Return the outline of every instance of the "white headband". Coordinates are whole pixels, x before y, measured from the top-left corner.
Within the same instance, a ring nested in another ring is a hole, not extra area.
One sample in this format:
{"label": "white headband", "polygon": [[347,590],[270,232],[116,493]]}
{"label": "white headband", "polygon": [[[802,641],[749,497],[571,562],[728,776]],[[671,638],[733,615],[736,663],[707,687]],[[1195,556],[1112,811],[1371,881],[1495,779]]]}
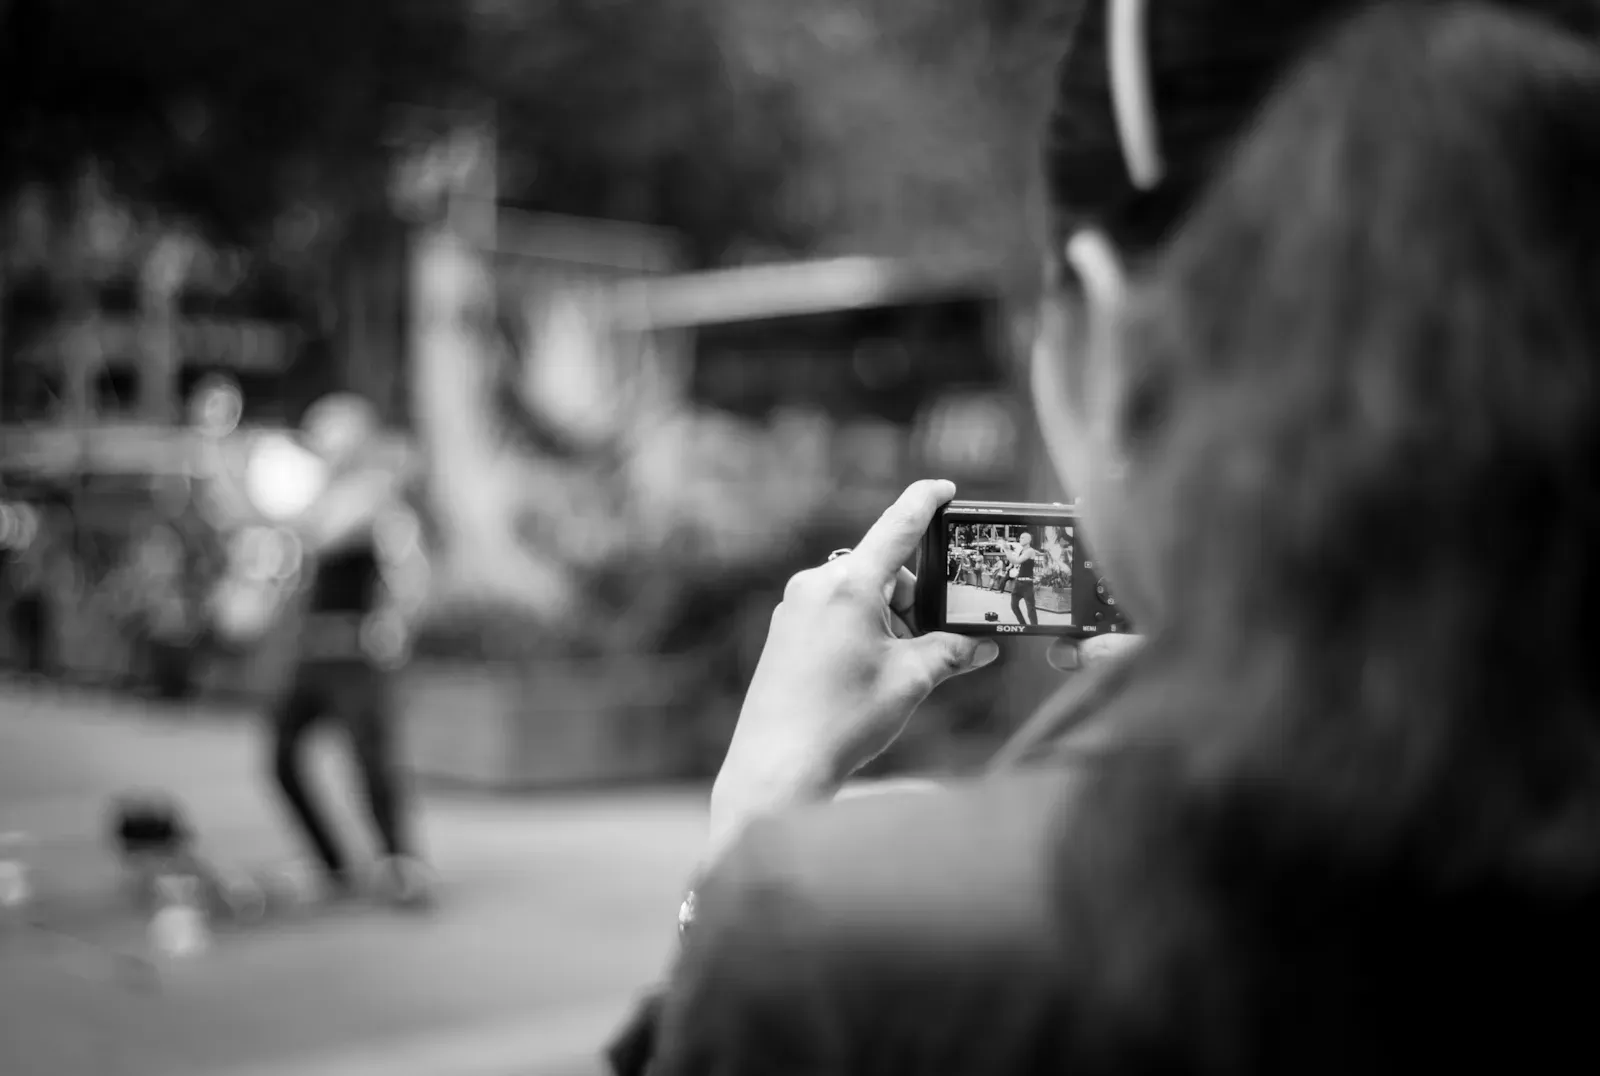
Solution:
{"label": "white headband", "polygon": [[1108,58],[1113,110],[1122,150],[1130,177],[1138,190],[1147,191],[1159,184],[1164,174],[1146,44],[1146,0],[1108,0],[1110,8],[1108,23]]}

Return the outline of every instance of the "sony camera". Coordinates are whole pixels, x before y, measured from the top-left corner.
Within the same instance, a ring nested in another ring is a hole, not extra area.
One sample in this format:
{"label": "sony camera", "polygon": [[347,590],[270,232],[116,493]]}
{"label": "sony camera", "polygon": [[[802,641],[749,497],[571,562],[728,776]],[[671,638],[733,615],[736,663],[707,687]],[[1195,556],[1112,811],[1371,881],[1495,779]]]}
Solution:
{"label": "sony camera", "polygon": [[1076,509],[1070,505],[964,501],[949,502],[934,518],[919,549],[915,614],[919,630],[975,635],[1034,635],[1083,637],[1133,631],[1081,539]]}

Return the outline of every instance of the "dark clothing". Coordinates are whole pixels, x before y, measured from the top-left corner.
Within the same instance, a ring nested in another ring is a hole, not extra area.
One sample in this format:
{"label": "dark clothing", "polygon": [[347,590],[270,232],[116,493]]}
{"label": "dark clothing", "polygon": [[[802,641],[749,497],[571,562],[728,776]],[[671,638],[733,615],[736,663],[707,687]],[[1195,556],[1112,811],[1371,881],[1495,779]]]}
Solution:
{"label": "dark clothing", "polygon": [[311,585],[308,608],[310,612],[344,612],[365,613],[371,611],[378,602],[382,581],[381,563],[373,543],[367,542],[353,548],[326,556],[318,562]]}
{"label": "dark clothing", "polygon": [[319,802],[304,780],[301,745],[307,732],[323,717],[341,722],[350,738],[370,814],[386,856],[410,855],[394,735],[390,675],[366,656],[362,635],[363,623],[381,599],[382,569],[376,546],[371,540],[325,556],[316,563],[307,600],[307,614],[300,633],[300,654],[289,690],[273,713],[275,777],[290,807],[325,870],[338,883],[347,882],[348,863]]}
{"label": "dark clothing", "polygon": [[48,600],[40,591],[29,591],[17,595],[11,602],[9,613],[10,625],[14,642],[20,650],[22,670],[32,675],[43,676],[53,673],[52,630]]}
{"label": "dark clothing", "polygon": [[1525,859],[1466,854],[1471,804],[1407,822],[1405,833],[1363,834],[1348,812],[1328,812],[1295,787],[1217,779],[1194,742],[1126,739],[1117,722],[1134,665],[1125,660],[1072,679],[998,758],[999,771],[934,793],[889,793],[791,812],[753,824],[698,888],[697,917],[666,991],[645,1006],[610,1053],[616,1073],[667,1076],[713,1073],[1021,1076],[1025,1074],[1391,1074],[1456,1071],[1584,1071],[1596,1061],[1586,982],[1600,956],[1600,882],[1591,868],[1593,835],[1557,827],[1570,841]]}
{"label": "dark clothing", "polygon": [[[1010,607],[1019,624],[1037,626],[1039,622],[1036,602],[1034,575],[1036,562],[1036,558],[1027,558],[1019,561],[1016,566],[1017,574],[1011,585]],[[1022,608],[1025,603],[1028,610],[1028,618],[1024,618]]]}
{"label": "dark clothing", "polygon": [[[1106,740],[1107,725],[1100,717],[1129,684],[1133,663],[1125,658],[1079,674],[1052,695],[996,755],[990,765],[990,773],[1000,778],[1026,767],[1037,770],[1056,763],[1071,764]],[[650,1068],[659,1050],[663,1013],[674,994],[680,998],[689,988],[680,984],[675,990],[649,994],[608,1048],[608,1058],[615,1076],[653,1076],[658,1070]],[[708,931],[696,925],[696,936]]]}
{"label": "dark clothing", "polygon": [[198,651],[197,641],[177,642],[149,635],[140,635],[133,640],[134,678],[137,686],[152,689],[158,698],[173,701],[191,698],[195,693],[195,657]]}
{"label": "dark clothing", "polygon": [[939,1073],[1005,1076],[1023,1056],[1043,1056],[1069,1027],[1051,1016],[1065,1010],[1067,976],[1048,881],[1051,842],[1068,806],[1070,786],[1057,772],[996,781],[940,793],[884,794],[754,824],[698,892],[698,919],[661,1008],[650,1076],[714,1073]]}
{"label": "dark clothing", "polygon": [[[1013,582],[1010,603],[1011,609],[1019,624],[1031,624],[1036,627],[1039,624],[1035,593],[1035,582],[1030,578],[1019,578]],[[1024,602],[1027,606],[1029,619],[1024,619],[1022,608]]]}
{"label": "dark clothing", "polygon": [[302,746],[306,735],[320,719],[329,718],[341,722],[350,738],[369,809],[384,852],[389,855],[410,854],[392,725],[390,679],[385,670],[359,658],[302,660],[296,667],[290,689],[272,713],[274,775],[290,808],[323,867],[336,882],[348,881],[348,863],[318,798],[306,782]]}
{"label": "dark clothing", "polygon": [[1583,981],[1600,955],[1600,893],[1553,878],[1442,872],[1432,877],[1405,857],[1366,859],[1340,852],[1339,820],[1311,822],[1287,844],[1272,802],[1219,802],[1189,781],[1177,756],[1125,749],[1039,771],[1012,773],[929,793],[884,794],[756,823],[700,888],[698,919],[661,1005],[650,1076],[726,1073],[931,1074],[989,1076],[1047,1073],[1388,1074],[1453,1071],[1581,1071],[1596,1060]]}

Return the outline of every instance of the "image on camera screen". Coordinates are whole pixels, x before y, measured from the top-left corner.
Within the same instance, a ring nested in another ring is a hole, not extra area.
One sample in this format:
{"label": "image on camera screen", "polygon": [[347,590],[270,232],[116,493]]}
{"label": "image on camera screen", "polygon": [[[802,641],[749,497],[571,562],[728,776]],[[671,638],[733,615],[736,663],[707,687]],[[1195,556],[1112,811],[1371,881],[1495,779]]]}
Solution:
{"label": "image on camera screen", "polygon": [[1001,523],[948,522],[947,527],[947,572],[945,622],[950,625],[1022,625],[1032,627],[1073,627],[1072,574],[1074,567],[1074,527],[1021,522]]}

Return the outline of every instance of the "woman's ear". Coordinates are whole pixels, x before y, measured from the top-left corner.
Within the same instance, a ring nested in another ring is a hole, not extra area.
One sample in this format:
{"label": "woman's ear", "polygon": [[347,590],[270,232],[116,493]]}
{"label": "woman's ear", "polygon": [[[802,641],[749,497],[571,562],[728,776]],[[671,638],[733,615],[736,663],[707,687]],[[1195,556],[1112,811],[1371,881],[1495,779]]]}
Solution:
{"label": "woman's ear", "polygon": [[[1111,241],[1104,233],[1094,229],[1087,229],[1076,233],[1066,242],[1063,252],[1066,260],[1080,279],[1092,309],[1091,314],[1098,322],[1114,321],[1126,302],[1127,280],[1120,255]],[[1113,315],[1108,319],[1102,315]]]}
{"label": "woman's ear", "polygon": [[1121,358],[1120,330],[1128,307],[1129,284],[1121,256],[1112,241],[1101,231],[1090,229],[1075,234],[1065,245],[1064,256],[1081,283],[1085,298],[1085,352],[1083,360],[1087,424],[1097,444],[1102,477],[1119,478],[1123,465],[1118,418],[1123,397],[1128,388]]}
{"label": "woman's ear", "polygon": [[[1121,390],[1117,359],[1119,328],[1128,290],[1122,260],[1109,238],[1099,231],[1081,231],[1067,240],[1046,275],[1047,289],[1041,308],[1041,322],[1031,365],[1033,396],[1046,448],[1062,484],[1075,496],[1087,496],[1122,466],[1111,442],[1116,393]],[[1060,277],[1063,267],[1074,281],[1070,287]]]}

